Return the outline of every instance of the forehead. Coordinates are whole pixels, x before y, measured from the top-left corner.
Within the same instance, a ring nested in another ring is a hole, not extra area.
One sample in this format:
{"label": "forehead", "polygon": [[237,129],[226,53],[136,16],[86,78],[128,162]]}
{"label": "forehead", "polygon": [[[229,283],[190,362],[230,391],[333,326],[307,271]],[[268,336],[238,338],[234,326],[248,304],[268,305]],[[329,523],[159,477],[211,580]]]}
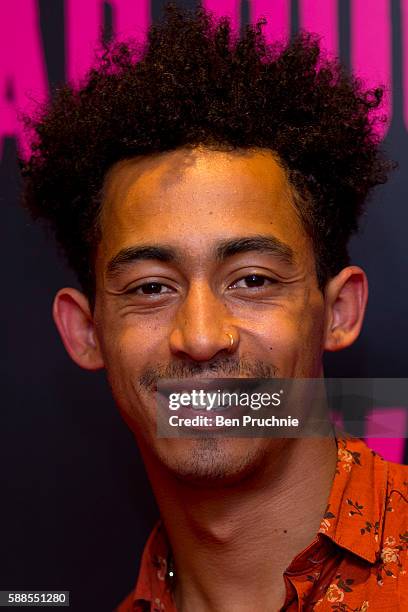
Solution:
{"label": "forehead", "polygon": [[163,241],[172,243],[190,253],[199,245],[205,249],[205,243],[218,241],[235,236],[255,234],[271,234],[289,244],[296,250],[307,248],[309,241],[293,202],[286,175],[272,151],[262,149],[225,151],[197,147],[193,149],[182,149],[147,157],[130,159],[116,164],[107,175],[104,191],[104,202],[101,215],[102,240],[100,247],[107,258],[113,256],[117,250],[140,242]]}

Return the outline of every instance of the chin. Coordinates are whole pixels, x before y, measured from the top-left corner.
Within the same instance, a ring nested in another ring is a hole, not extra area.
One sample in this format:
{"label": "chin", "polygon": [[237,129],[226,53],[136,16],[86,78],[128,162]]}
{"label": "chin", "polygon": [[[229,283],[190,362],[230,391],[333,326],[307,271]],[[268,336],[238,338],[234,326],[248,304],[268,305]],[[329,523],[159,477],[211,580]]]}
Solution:
{"label": "chin", "polygon": [[271,441],[259,438],[219,438],[210,437],[198,439],[181,439],[163,440],[164,444],[156,445],[154,450],[156,457],[164,469],[171,473],[176,479],[200,486],[223,486],[236,484],[245,480],[256,472],[260,470],[264,459],[267,455],[267,448]]}

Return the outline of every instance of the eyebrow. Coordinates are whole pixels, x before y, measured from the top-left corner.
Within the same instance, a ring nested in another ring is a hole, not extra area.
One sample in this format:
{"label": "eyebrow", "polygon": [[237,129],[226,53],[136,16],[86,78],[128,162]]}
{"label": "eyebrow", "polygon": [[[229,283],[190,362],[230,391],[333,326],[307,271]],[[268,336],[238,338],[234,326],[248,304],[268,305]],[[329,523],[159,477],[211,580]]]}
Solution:
{"label": "eyebrow", "polygon": [[[272,255],[288,265],[293,265],[294,261],[294,253],[291,247],[277,238],[272,236],[257,235],[259,236],[244,237],[222,241],[215,247],[214,252],[215,259],[221,263],[228,258],[237,254],[255,251],[265,253]],[[109,262],[107,266],[107,276],[112,277],[116,276],[124,267],[141,260],[151,260],[160,261],[166,263],[175,263],[180,262],[181,258],[177,250],[170,246],[166,245],[142,245],[140,246],[128,247],[118,252]]]}
{"label": "eyebrow", "polygon": [[130,247],[123,249],[108,262],[107,269],[107,276],[115,276],[123,267],[140,260],[154,260],[167,263],[176,262],[178,259],[176,251],[171,247],[167,246],[150,245]]}
{"label": "eyebrow", "polygon": [[295,259],[294,252],[290,246],[273,236],[268,236],[260,235],[258,236],[243,237],[238,239],[226,240],[218,245],[215,252],[217,260],[221,262],[230,257],[237,254],[253,251],[267,253],[278,258],[283,262],[289,265],[293,265]]}

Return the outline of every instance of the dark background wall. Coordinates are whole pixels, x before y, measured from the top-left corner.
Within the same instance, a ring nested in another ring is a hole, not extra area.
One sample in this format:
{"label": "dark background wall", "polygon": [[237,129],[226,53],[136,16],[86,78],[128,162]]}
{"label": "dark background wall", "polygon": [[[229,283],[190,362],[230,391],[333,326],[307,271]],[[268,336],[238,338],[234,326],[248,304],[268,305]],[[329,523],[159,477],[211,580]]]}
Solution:
{"label": "dark background wall", "polygon": [[[57,255],[52,238],[33,225],[18,205],[19,183],[14,139],[7,139],[0,168],[1,202],[3,214],[1,249],[1,297],[2,329],[4,334],[2,408],[0,412],[0,481],[2,493],[0,511],[0,589],[71,589],[71,609],[76,610],[111,610],[133,585],[143,544],[157,514],[139,456],[131,435],[116,412],[103,374],[82,371],[73,364],[64,351],[51,318],[51,306],[54,294],[63,285],[77,285],[73,275]],[[408,255],[406,237],[408,223],[407,190],[408,138],[403,121],[401,3],[390,0],[392,23],[394,107],[391,126],[385,142],[386,151],[401,164],[387,186],[380,189],[373,200],[361,235],[351,243],[353,261],[366,269],[372,287],[365,329],[355,346],[342,353],[330,355],[325,364],[328,376],[380,377],[407,377],[408,299]],[[64,80],[64,6],[62,0],[39,0],[40,22],[49,82],[54,85]],[[339,2],[341,56],[348,64],[350,1]],[[298,21],[298,4],[292,1],[292,30],[296,29]],[[162,3],[155,0],[152,4],[153,20],[160,14]],[[242,2],[242,22],[248,18],[248,3]],[[107,3],[105,13],[108,32],[112,12]]]}

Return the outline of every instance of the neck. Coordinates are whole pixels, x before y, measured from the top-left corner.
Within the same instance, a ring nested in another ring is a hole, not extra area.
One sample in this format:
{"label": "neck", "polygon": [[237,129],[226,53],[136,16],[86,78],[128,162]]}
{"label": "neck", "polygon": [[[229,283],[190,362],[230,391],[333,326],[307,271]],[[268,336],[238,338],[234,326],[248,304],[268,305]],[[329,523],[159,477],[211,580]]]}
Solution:
{"label": "neck", "polygon": [[172,550],[176,574],[176,595],[177,609],[182,611],[237,610],[276,610],[278,605],[283,605],[285,590],[283,573],[294,557],[310,544],[315,538],[326,507],[335,469],[337,450],[334,438],[274,440],[262,464],[256,472],[241,481],[226,485],[205,485],[184,481],[164,468],[146,448],[141,448]]}

